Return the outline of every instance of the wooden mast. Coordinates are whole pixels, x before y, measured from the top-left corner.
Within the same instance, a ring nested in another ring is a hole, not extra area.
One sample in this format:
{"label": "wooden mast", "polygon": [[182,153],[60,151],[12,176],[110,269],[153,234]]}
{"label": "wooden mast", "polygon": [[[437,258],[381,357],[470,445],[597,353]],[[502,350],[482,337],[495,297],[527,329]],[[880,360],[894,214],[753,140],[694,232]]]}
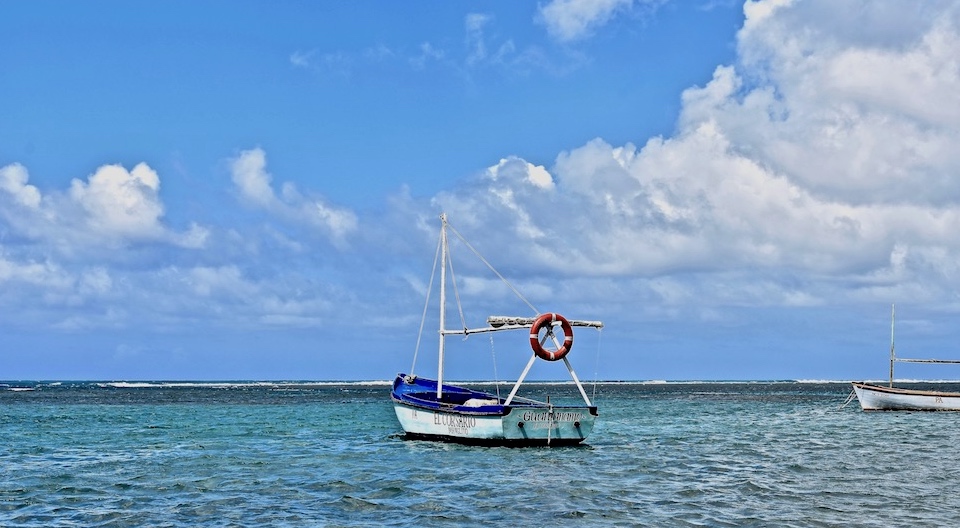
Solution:
{"label": "wooden mast", "polygon": [[442,213],[440,217],[442,225],[441,230],[441,263],[439,305],[440,303],[439,324],[439,358],[437,388],[437,398],[439,401],[442,397],[442,388],[444,361],[445,339],[445,278],[448,254],[446,229],[447,225],[447,218],[445,213]]}
{"label": "wooden mast", "polygon": [[896,360],[895,354],[894,339],[894,330],[895,310],[895,306],[893,303],[891,306],[891,336],[890,357],[889,380],[889,387],[893,388],[894,370],[894,364]]}

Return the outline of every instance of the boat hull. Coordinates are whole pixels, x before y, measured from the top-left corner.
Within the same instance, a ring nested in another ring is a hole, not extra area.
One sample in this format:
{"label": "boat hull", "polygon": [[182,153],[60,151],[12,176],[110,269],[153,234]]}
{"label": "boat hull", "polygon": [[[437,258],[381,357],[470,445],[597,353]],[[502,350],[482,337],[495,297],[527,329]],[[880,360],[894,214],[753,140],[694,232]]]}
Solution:
{"label": "boat hull", "polygon": [[530,446],[559,446],[580,444],[591,434],[598,412],[595,406],[553,405],[523,402],[506,405],[495,395],[444,384],[444,394],[449,396],[449,401],[438,401],[422,388],[436,387],[436,381],[407,378],[401,375],[396,380],[391,394],[396,415],[407,437],[411,438],[483,445]]}
{"label": "boat hull", "polygon": [[960,411],[960,393],[917,390],[887,387],[858,382],[854,382],[853,387],[862,409],[866,411]]}

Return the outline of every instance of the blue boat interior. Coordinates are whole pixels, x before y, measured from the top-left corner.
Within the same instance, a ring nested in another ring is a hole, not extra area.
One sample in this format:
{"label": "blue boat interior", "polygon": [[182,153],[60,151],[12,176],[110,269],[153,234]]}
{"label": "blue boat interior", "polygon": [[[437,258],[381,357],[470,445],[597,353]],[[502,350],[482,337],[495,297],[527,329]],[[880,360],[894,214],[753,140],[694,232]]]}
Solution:
{"label": "blue boat interior", "polygon": [[[504,406],[505,399],[487,392],[470,389],[462,386],[443,384],[439,400],[437,394],[437,381],[408,375],[401,373],[396,377],[391,394],[393,400],[409,405],[427,410],[442,410],[470,414],[506,414],[510,408],[521,407],[545,407],[547,403],[515,397],[508,408]],[[591,414],[596,415],[596,407],[592,405],[589,409]]]}

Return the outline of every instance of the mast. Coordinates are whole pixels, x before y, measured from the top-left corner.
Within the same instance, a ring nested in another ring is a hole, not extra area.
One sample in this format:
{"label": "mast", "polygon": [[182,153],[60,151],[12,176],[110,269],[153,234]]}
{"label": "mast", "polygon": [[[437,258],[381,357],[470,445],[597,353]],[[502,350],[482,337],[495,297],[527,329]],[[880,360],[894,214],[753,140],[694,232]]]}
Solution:
{"label": "mast", "polygon": [[437,399],[440,400],[442,396],[442,388],[444,361],[445,339],[445,285],[446,287],[445,275],[447,263],[448,253],[446,229],[447,225],[447,218],[445,212],[440,215],[441,225],[441,263],[439,303],[440,304],[439,323],[439,357],[437,387]]}
{"label": "mast", "polygon": [[889,380],[889,387],[893,388],[894,370],[894,364],[896,360],[895,356],[894,337],[894,330],[895,308],[895,304],[891,304],[891,334],[890,357]]}

